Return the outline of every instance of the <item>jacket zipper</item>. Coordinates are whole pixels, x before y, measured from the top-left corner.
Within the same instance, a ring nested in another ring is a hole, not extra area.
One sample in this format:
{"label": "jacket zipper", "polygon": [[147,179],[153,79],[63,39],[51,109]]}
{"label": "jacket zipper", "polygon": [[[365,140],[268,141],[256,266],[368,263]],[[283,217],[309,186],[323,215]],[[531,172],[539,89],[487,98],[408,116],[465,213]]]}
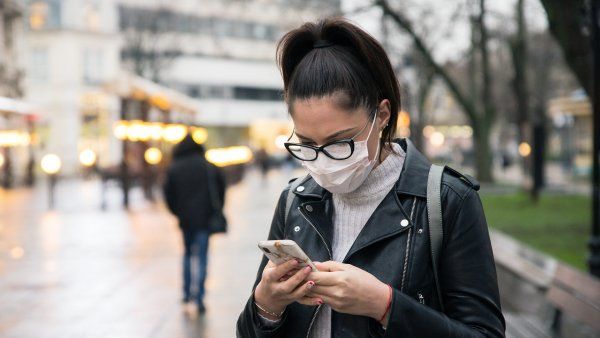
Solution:
{"label": "jacket zipper", "polygon": [[309,338],[310,332],[315,320],[318,313],[322,306],[323,305],[318,305],[318,306],[313,316],[309,325],[308,332],[307,330],[306,338]]}
{"label": "jacket zipper", "polygon": [[331,251],[324,238],[314,225],[308,218],[304,213],[301,207],[298,207],[298,209],[303,217],[311,226],[317,233],[321,239],[327,250],[329,254],[330,259],[333,259]]}
{"label": "jacket zipper", "polygon": [[[412,227],[408,232],[405,256],[402,276],[400,290],[403,291],[406,272],[407,270],[407,265],[410,251],[410,247],[411,233]],[[410,216],[411,222],[415,223],[414,222],[414,213],[416,202],[416,197],[414,197]]]}
{"label": "jacket zipper", "polygon": [[407,269],[407,265],[409,253],[410,246],[411,232],[412,229],[409,229],[407,237],[407,241],[406,246],[405,256],[402,275],[401,284],[400,290],[403,291],[405,278],[406,273]]}
{"label": "jacket zipper", "polygon": [[[311,226],[319,236],[321,239],[327,250],[328,251],[330,260],[333,260],[331,251],[324,238],[314,225],[308,218],[304,213],[301,207],[297,207],[300,213],[303,217]],[[322,306],[323,305],[319,305],[313,315],[310,322],[309,327],[307,331],[306,337],[308,338],[317,315]]]}
{"label": "jacket zipper", "polygon": [[417,295],[418,295],[419,303],[423,304],[424,306],[425,304],[425,302],[424,297],[421,292],[418,292]]}
{"label": "jacket zipper", "polygon": [[[332,259],[332,253],[323,237],[313,224],[304,213],[301,207],[298,207],[299,212],[303,217],[311,226],[317,233],[321,239],[327,250],[329,254],[330,259]],[[406,255],[404,263],[402,280],[401,285],[401,291],[404,285],[404,277],[406,272],[410,242],[411,232],[412,229],[409,229],[408,234]],[[314,313],[309,326],[306,336],[308,338],[317,315],[322,306],[323,305],[319,305]],[[410,217],[412,223],[414,216],[413,218],[416,201],[416,196],[413,201],[413,204]]]}

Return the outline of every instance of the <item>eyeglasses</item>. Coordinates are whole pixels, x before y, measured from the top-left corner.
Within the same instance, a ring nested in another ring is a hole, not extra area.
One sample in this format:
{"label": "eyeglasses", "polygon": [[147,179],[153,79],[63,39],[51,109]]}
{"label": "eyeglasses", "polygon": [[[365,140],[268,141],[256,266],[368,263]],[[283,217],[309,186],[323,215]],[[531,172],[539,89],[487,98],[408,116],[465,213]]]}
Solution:
{"label": "eyeglasses", "polygon": [[[346,139],[338,140],[327,143],[321,146],[315,146],[299,143],[285,142],[284,145],[290,154],[301,161],[315,161],[317,158],[320,151],[328,157],[334,160],[343,160],[348,158],[354,153],[354,139],[360,135],[365,129],[369,125],[370,119],[368,119],[365,125],[359,132],[350,138]],[[290,140],[294,133],[294,131],[288,140]]]}

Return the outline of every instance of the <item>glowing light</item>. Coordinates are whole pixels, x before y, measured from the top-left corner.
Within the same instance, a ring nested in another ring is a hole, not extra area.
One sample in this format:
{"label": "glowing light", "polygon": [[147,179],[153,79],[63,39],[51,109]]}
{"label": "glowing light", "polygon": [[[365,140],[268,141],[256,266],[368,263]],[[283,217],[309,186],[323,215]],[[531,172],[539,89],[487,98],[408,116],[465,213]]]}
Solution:
{"label": "glowing light", "polygon": [[138,89],[134,89],[131,94],[132,98],[139,101],[144,100],[146,97],[146,95],[144,91]]}
{"label": "glowing light", "polygon": [[27,132],[15,130],[5,130],[0,132],[0,147],[10,147],[23,146],[27,146],[31,144],[31,139],[32,139],[31,135]]}
{"label": "glowing light", "polygon": [[3,167],[5,162],[5,158],[3,154],[0,154],[0,168],[2,168]]}
{"label": "glowing light", "polygon": [[181,141],[185,137],[187,133],[187,129],[185,125],[177,124],[170,124],[172,125],[167,125],[163,131],[163,137],[165,141],[172,143],[177,143]]}
{"label": "glowing light", "polygon": [[423,128],[423,135],[428,138],[435,132],[435,127],[428,125]]}
{"label": "glowing light", "polygon": [[410,117],[408,113],[408,112],[404,111],[400,111],[399,116],[398,114],[398,119],[397,123],[398,127],[403,128],[409,128],[410,124]]}
{"label": "glowing light", "polygon": [[192,132],[192,137],[194,141],[198,144],[202,144],[205,143],[208,137],[208,133],[207,133],[206,129],[202,128],[194,128]]}
{"label": "glowing light", "polygon": [[275,138],[275,146],[279,149],[285,150],[285,147],[284,143],[287,141],[288,137],[289,136],[284,135],[280,135]]}
{"label": "glowing light", "polygon": [[41,161],[41,167],[43,172],[49,175],[53,175],[59,172],[61,168],[62,164],[61,160],[57,155],[53,154],[48,154],[44,156],[43,157]]}
{"label": "glowing light", "polygon": [[161,94],[157,94],[150,97],[150,103],[155,106],[162,110],[168,110],[171,106],[171,105],[167,97]]}
{"label": "glowing light", "polygon": [[519,145],[518,150],[520,156],[525,157],[529,156],[531,152],[531,147],[527,142],[523,142]]}
{"label": "glowing light", "polygon": [[48,9],[48,4],[41,2],[31,3],[29,10],[30,10],[29,19],[29,24],[32,29],[38,29],[43,28],[46,24],[48,17],[49,7]]}
{"label": "glowing light", "polygon": [[430,137],[430,141],[432,145],[438,147],[443,145],[445,141],[445,138],[443,134],[439,132],[435,131],[437,132],[433,132]]}
{"label": "glowing light", "polygon": [[142,133],[141,131],[143,128],[142,121],[136,120],[134,120],[129,123],[129,125],[127,129],[127,140],[131,141],[132,142],[139,141]]}
{"label": "glowing light", "polygon": [[157,141],[161,139],[163,135],[163,127],[161,123],[151,123],[148,127],[150,138]]}
{"label": "glowing light", "polygon": [[133,126],[135,129],[135,133],[137,137],[140,141],[148,141],[151,137],[150,127],[151,123],[145,123],[141,121],[137,121]]}
{"label": "glowing light", "polygon": [[233,146],[235,147],[221,148],[217,148],[208,150],[205,155],[206,159],[210,162],[219,167],[223,167],[231,165],[247,163],[252,159],[252,152],[249,147],[243,146]]}
{"label": "glowing light", "polygon": [[117,122],[116,122],[113,128],[113,133],[116,138],[120,140],[124,140],[127,138],[128,128],[128,123],[125,121],[119,121]]}
{"label": "glowing light", "polygon": [[155,147],[151,147],[146,150],[144,154],[144,158],[146,162],[152,165],[156,165],[160,163],[162,161],[163,155],[160,149],[159,149]]}
{"label": "glowing light", "polygon": [[11,258],[15,259],[19,259],[23,257],[24,253],[24,249],[22,247],[16,246],[18,247],[14,247],[10,250],[10,254]]}
{"label": "glowing light", "polygon": [[86,167],[91,167],[95,164],[97,160],[97,156],[95,152],[93,150],[89,149],[84,149],[79,155],[79,160],[82,165]]}

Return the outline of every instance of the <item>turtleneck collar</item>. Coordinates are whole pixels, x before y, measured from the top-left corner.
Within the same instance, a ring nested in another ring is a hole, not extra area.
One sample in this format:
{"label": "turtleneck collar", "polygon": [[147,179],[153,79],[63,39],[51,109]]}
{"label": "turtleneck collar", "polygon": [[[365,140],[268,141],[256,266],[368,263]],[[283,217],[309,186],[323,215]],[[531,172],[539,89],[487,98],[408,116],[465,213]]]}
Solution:
{"label": "turtleneck collar", "polygon": [[379,195],[388,193],[393,188],[395,183],[398,179],[403,165],[406,154],[405,152],[399,144],[394,142],[390,144],[394,151],[390,152],[386,158],[371,171],[363,183],[355,190],[351,192],[343,194],[334,194],[334,197],[349,201],[350,200],[357,202],[369,200],[372,198],[376,199]]}

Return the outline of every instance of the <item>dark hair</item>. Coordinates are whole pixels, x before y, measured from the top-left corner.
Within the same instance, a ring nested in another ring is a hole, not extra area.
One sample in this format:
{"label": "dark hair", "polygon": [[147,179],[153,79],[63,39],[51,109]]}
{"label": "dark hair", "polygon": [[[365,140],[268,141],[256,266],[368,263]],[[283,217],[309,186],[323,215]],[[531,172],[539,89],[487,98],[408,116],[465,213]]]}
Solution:
{"label": "dark hair", "polygon": [[173,158],[178,159],[189,156],[194,155],[199,155],[204,156],[205,151],[204,146],[195,142],[190,134],[187,134],[185,138],[173,148]]}
{"label": "dark hair", "polygon": [[399,84],[386,53],[378,41],[360,28],[343,18],[325,18],[316,23],[308,22],[284,35],[277,45],[277,60],[284,82],[284,95],[291,115],[294,100],[326,96],[340,93],[344,94],[338,102],[344,109],[353,110],[364,106],[371,114],[383,99],[388,99],[390,103],[391,113],[388,125],[383,129],[381,141],[382,147],[394,139],[396,132],[396,125],[401,102]]}

